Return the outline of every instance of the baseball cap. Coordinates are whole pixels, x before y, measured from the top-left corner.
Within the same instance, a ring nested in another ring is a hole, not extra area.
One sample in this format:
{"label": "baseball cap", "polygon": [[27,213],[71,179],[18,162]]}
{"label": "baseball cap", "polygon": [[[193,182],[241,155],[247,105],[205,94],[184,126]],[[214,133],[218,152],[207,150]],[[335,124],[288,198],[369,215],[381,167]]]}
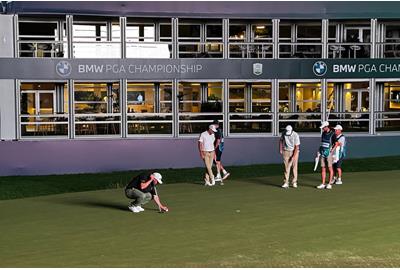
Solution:
{"label": "baseball cap", "polygon": [[213,132],[217,132],[217,130],[213,124],[211,125],[209,125],[209,130],[210,128]]}
{"label": "baseball cap", "polygon": [[286,132],[286,135],[290,135],[292,133],[293,129],[291,125],[287,125],[285,128]]}
{"label": "baseball cap", "polygon": [[162,177],[160,173],[159,173],[156,172],[152,174],[156,180],[157,180],[159,184],[163,184],[162,179]]}
{"label": "baseball cap", "polygon": [[329,122],[327,121],[323,121],[321,124],[320,129],[322,129],[329,126]]}
{"label": "baseball cap", "polygon": [[342,126],[338,124],[339,125],[337,125],[333,128],[336,130],[343,130],[343,127]]}

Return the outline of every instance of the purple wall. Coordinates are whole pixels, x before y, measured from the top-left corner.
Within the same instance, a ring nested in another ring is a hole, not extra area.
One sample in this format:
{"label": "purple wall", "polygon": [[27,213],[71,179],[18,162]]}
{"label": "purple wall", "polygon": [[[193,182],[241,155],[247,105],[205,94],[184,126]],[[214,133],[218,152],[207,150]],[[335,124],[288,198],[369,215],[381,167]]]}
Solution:
{"label": "purple wall", "polygon": [[[38,141],[0,141],[0,175],[34,175],[57,174],[96,172],[109,172],[113,171],[158,168],[179,168],[200,167],[204,165],[199,157],[196,138],[188,138],[172,139],[156,139],[70,140]],[[223,165],[238,165],[272,163],[282,162],[278,152],[278,137],[267,137],[265,138],[226,138],[223,159]],[[399,136],[348,136],[348,157],[353,158],[394,155],[400,155]],[[301,137],[301,161],[312,161],[319,144],[319,137]]]}

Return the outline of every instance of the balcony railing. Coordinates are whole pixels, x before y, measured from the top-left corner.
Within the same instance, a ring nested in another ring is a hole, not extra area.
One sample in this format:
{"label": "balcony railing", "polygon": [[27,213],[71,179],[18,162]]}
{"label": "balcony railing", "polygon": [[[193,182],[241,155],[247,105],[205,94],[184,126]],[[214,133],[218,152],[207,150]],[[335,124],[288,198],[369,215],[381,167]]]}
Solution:
{"label": "balcony railing", "polygon": [[49,137],[53,136],[62,137],[68,137],[68,114],[46,114],[48,115],[40,114],[41,115],[22,114],[20,115],[21,133],[21,137],[28,137],[32,136],[39,137]]}
{"label": "balcony railing", "polygon": [[254,43],[234,42],[230,42],[229,45],[229,57],[232,58],[272,58],[273,56],[273,43]]}
{"label": "balcony railing", "polygon": [[328,43],[328,57],[331,58],[370,58],[371,56],[371,43]]}
{"label": "balcony railing", "polygon": [[73,41],[73,58],[121,58],[121,43],[117,41]]}
{"label": "balcony railing", "polygon": [[224,47],[222,42],[178,42],[178,48],[179,58],[222,58],[223,56],[223,51]]}
{"label": "balcony railing", "polygon": [[279,45],[279,58],[322,58],[322,46],[323,44],[319,42],[280,42]]}
{"label": "balcony railing", "polygon": [[126,57],[129,58],[172,58],[172,42],[126,42]]}
{"label": "balcony railing", "polygon": [[32,57],[36,58],[38,57],[61,58],[68,58],[68,46],[67,42],[62,41],[46,40],[19,40],[18,43],[18,57]]}

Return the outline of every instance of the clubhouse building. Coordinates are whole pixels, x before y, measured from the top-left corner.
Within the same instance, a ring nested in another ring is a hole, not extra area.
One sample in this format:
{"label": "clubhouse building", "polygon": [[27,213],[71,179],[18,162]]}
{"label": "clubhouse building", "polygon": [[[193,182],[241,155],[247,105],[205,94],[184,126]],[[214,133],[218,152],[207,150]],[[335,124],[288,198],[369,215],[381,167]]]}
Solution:
{"label": "clubhouse building", "polygon": [[280,162],[277,143],[284,127],[289,124],[302,136],[301,161],[311,161],[318,147],[321,121],[328,120],[332,125],[341,124],[349,141],[349,158],[399,154],[400,124],[400,2],[220,2],[216,1],[202,2],[66,2],[2,2],[0,12],[0,158],[0,175],[43,174],[112,171],[151,168],[178,168],[202,166],[197,150],[197,138],[215,118],[223,125],[226,144],[223,160],[224,165],[237,165]]}

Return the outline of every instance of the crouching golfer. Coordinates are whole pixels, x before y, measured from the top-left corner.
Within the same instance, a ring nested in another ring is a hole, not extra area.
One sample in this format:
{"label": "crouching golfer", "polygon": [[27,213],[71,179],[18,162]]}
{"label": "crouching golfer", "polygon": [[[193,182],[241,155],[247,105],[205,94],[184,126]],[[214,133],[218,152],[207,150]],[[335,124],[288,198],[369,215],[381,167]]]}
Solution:
{"label": "crouching golfer", "polygon": [[156,191],[155,184],[162,184],[162,175],[156,172],[151,173],[142,173],[139,175],[134,177],[126,187],[125,192],[126,197],[134,200],[129,204],[129,208],[132,212],[137,213],[144,211],[143,207],[141,206],[147,203],[153,199],[160,209],[164,211],[168,211],[168,208],[166,206],[162,205]]}

